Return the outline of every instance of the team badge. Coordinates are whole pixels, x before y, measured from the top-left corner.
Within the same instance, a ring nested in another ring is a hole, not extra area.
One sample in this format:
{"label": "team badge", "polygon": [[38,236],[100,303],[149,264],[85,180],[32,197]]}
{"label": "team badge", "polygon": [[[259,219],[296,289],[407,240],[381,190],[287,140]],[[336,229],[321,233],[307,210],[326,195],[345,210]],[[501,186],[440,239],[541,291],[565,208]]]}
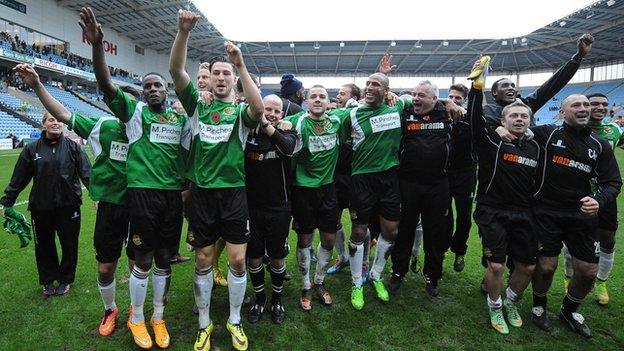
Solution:
{"label": "team badge", "polygon": [[175,114],[172,111],[169,115],[168,120],[171,123],[175,123],[177,122],[177,118]]}
{"label": "team badge", "polygon": [[324,129],[329,130],[330,130],[332,126],[331,122],[327,119],[326,118],[323,124]]}
{"label": "team badge", "polygon": [[323,126],[316,126],[315,129],[317,134],[321,134],[323,132],[324,128]]}
{"label": "team badge", "polygon": [[187,233],[187,242],[189,242],[189,243],[194,241],[194,232],[190,230],[188,230]]}
{"label": "team badge", "polygon": [[211,119],[213,123],[219,123],[221,118],[220,114],[215,112],[211,115]]}
{"label": "team badge", "polygon": [[232,107],[228,107],[224,109],[223,112],[226,115],[231,115],[235,114],[236,109]]}
{"label": "team badge", "polygon": [[134,234],[132,237],[132,239],[133,243],[137,246],[140,246],[142,243],[140,236],[138,234]]}
{"label": "team badge", "polygon": [[486,257],[492,257],[492,254],[490,249],[486,247],[484,247],[483,250],[483,255]]}
{"label": "team badge", "polygon": [[430,120],[430,116],[428,115],[427,115],[423,117],[424,122],[425,121],[429,121]]}
{"label": "team badge", "polygon": [[604,127],[604,130],[605,134],[611,134],[612,132],[612,131],[611,127]]}
{"label": "team badge", "polygon": [[163,116],[159,116],[159,122],[162,123],[166,123],[168,122],[167,118]]}

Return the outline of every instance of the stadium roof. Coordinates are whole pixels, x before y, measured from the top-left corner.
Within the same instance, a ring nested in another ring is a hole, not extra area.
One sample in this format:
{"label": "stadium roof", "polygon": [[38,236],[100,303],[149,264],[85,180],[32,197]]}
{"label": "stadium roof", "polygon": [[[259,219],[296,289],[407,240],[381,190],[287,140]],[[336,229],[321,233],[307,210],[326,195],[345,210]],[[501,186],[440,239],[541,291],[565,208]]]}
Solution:
{"label": "stadium roof", "polygon": [[[397,74],[426,75],[436,75],[465,74],[481,52],[493,55],[492,67],[496,73],[521,72],[537,70],[553,70],[569,59],[576,50],[576,40],[582,33],[591,32],[597,40],[585,63],[593,64],[624,59],[624,0],[602,0],[595,3],[522,37],[503,39],[439,40],[358,41],[288,42],[244,42],[240,44],[250,71],[262,75],[273,75],[290,72],[302,75],[342,75],[365,74],[376,70],[380,57],[387,52],[394,54],[393,63],[398,65]],[[177,9],[184,8],[199,12],[195,5],[186,0],[112,0],[106,1],[58,0],[59,4],[77,10],[86,5],[91,6],[102,23],[131,39],[139,45],[164,53],[169,52],[177,27]],[[199,60],[204,60],[217,54],[223,54],[222,44],[225,39],[211,23],[203,17],[193,32],[189,44],[189,57]],[[511,26],[515,20],[511,13],[507,20]]]}

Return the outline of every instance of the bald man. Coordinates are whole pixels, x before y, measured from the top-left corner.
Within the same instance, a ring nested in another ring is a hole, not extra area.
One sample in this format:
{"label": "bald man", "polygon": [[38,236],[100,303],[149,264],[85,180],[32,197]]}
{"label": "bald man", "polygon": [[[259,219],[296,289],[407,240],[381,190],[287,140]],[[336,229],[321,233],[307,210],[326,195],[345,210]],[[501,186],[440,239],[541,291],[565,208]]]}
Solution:
{"label": "bald man", "polygon": [[264,289],[264,269],[262,259],[266,251],[270,261],[269,269],[272,283],[272,294],[270,306],[271,319],[276,324],[283,324],[285,312],[281,299],[284,279],[286,270],[284,260],[287,255],[287,243],[291,213],[290,194],[291,180],[289,176],[291,159],[295,145],[297,136],[288,123],[282,120],[283,115],[281,98],[275,95],[268,95],[263,99],[264,114],[260,124],[248,136],[245,148],[245,162],[246,186],[250,218],[250,238],[247,248],[248,269],[257,299],[248,313],[248,322],[257,323],[264,312],[267,298]]}
{"label": "bald man", "polygon": [[[571,95],[562,102],[560,113],[564,120],[562,126],[546,125],[531,128],[541,149],[540,163],[542,168],[541,177],[537,182],[537,190],[534,197],[533,206],[536,234],[539,242],[537,265],[533,280],[533,303],[532,318],[534,323],[543,330],[550,331],[551,327],[547,317],[547,296],[563,244],[566,245],[573,259],[574,273],[571,280],[558,317],[574,331],[585,337],[591,337],[591,330],[584,322],[583,316],[576,312],[581,302],[591,290],[596,276],[599,250],[599,245],[596,231],[598,210],[616,199],[622,184],[619,170],[612,149],[607,141],[601,137],[592,134],[588,124],[590,117],[590,102],[584,95]],[[592,192],[592,179],[595,179],[598,191]]]}

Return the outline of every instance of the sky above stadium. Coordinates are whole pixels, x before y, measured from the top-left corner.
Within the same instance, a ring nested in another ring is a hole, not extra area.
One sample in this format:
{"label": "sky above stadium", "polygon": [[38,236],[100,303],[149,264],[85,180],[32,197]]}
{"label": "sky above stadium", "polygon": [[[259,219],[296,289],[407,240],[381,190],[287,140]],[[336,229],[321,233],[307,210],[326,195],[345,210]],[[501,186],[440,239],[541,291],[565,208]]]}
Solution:
{"label": "sky above stadium", "polygon": [[221,2],[226,8],[214,10],[215,0],[193,0],[194,4],[217,29],[228,39],[238,41],[278,42],[372,40],[406,40],[498,39],[520,37],[587,6],[594,2],[586,0],[521,0],[513,2],[488,0],[448,0],[426,1],[420,0],[350,1],[322,0],[304,1],[282,0],[239,0],[231,3]]}

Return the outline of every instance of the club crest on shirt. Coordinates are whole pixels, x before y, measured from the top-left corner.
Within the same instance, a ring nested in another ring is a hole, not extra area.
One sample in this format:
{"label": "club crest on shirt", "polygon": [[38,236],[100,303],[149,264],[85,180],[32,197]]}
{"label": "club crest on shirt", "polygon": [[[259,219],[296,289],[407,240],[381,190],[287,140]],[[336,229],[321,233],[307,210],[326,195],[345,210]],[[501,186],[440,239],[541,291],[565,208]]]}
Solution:
{"label": "club crest on shirt", "polygon": [[219,123],[221,118],[220,114],[216,112],[211,115],[211,119],[213,123]]}
{"label": "club crest on shirt", "polygon": [[322,133],[324,129],[323,126],[317,126],[316,125],[315,130],[317,134],[321,134]]}
{"label": "club crest on shirt", "polygon": [[159,116],[158,121],[159,119],[159,123],[166,123],[168,122],[167,118],[163,116]]}
{"label": "club crest on shirt", "polygon": [[235,114],[236,111],[235,108],[231,107],[228,107],[224,109],[223,112],[226,115],[231,115]]}
{"label": "club crest on shirt", "polygon": [[425,116],[421,118],[425,121],[429,121],[430,120],[430,116],[428,115]]}
{"label": "club crest on shirt", "polygon": [[332,124],[330,120],[329,119],[325,119],[323,124],[323,128],[326,130],[330,130],[332,126]]}
{"label": "club crest on shirt", "polygon": [[171,123],[176,123],[177,121],[177,117],[175,113],[171,112],[170,112],[168,117],[168,121]]}

